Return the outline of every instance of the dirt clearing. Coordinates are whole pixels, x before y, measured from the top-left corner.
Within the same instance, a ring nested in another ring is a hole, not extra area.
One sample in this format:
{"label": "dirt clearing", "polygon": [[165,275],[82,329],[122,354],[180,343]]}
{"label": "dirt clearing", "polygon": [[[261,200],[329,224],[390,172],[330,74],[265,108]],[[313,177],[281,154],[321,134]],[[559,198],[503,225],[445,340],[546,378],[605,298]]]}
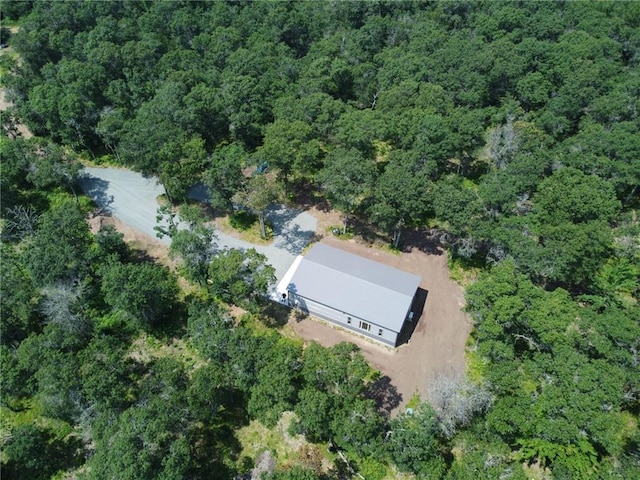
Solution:
{"label": "dirt clearing", "polygon": [[461,374],[465,373],[465,345],[472,326],[470,319],[462,310],[464,306],[464,289],[450,279],[445,251],[438,254],[426,253],[416,248],[401,254],[391,253],[359,243],[354,240],[344,240],[326,235],[321,242],[408,272],[420,275],[422,279],[420,287],[427,291],[426,302],[410,341],[393,350],[318,320],[309,318],[298,321],[292,318],[288,324],[302,338],[309,341],[313,340],[327,347],[345,341],[356,343],[371,366],[389,378],[382,382],[388,401],[387,408],[396,414],[417,392],[424,400],[431,379],[438,375]]}
{"label": "dirt clearing", "polygon": [[[325,228],[341,218],[334,211],[328,215],[316,210],[311,213],[318,218],[317,236],[324,236],[321,241],[334,247],[422,276],[420,287],[427,292],[426,302],[410,340],[396,349],[391,349],[316,319],[307,318],[297,321],[294,315],[290,315],[289,327],[300,337],[307,341],[316,341],[325,346],[331,346],[344,341],[353,342],[359,346],[370,365],[381,372],[384,376],[379,385],[380,394],[385,396],[385,408],[395,414],[417,393],[425,399],[430,380],[441,374],[459,375],[465,372],[465,345],[472,326],[470,318],[462,311],[464,304],[464,292],[462,287],[450,279],[445,252],[431,249],[429,254],[415,247],[404,253],[392,253],[351,240],[343,240],[325,232]],[[96,217],[91,220],[92,231],[97,231],[101,225],[112,224],[134,248],[146,251],[148,256],[166,265],[172,266],[167,254],[167,246],[158,240],[124,223],[116,217]]]}
{"label": "dirt clearing", "polygon": [[89,219],[89,223],[92,233],[96,234],[102,226],[113,225],[117,231],[123,234],[123,240],[134,249],[142,251],[151,259],[159,263],[173,268],[175,266],[168,256],[168,246],[160,241],[121,221],[118,217],[98,215]]}

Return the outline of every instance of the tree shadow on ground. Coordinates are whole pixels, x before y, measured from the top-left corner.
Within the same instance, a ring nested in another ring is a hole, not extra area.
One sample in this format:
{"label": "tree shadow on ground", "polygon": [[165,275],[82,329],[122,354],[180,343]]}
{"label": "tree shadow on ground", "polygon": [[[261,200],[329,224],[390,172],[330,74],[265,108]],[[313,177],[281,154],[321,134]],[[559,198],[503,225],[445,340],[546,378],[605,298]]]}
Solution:
{"label": "tree shadow on ground", "polygon": [[87,174],[83,174],[79,179],[78,183],[83,192],[92,199],[99,208],[99,210],[95,215],[108,215],[112,213],[110,206],[114,201],[113,195],[108,195],[107,192],[109,185],[109,181],[93,177]]}
{"label": "tree shadow on ground", "polygon": [[320,237],[315,232],[308,230],[302,230],[299,225],[295,224],[287,229],[282,231],[276,238],[275,246],[278,248],[283,249],[294,255],[299,255],[309,243],[320,240]]}
{"label": "tree shadow on ground", "polygon": [[281,327],[287,324],[289,315],[291,314],[291,309],[286,305],[272,301],[267,301],[261,312],[262,314],[262,323],[271,328]]}
{"label": "tree shadow on ground", "polygon": [[428,291],[418,287],[414,300],[411,311],[413,314],[412,320],[406,320],[398,337],[398,346],[409,343],[412,335],[416,328],[418,323],[421,319],[428,295]]}
{"label": "tree shadow on ground", "polygon": [[390,377],[385,375],[381,377],[371,384],[369,386],[365,392],[365,397],[374,401],[379,412],[388,415],[401,404],[403,397],[398,391],[396,387],[392,385]]}
{"label": "tree shadow on ground", "polygon": [[274,205],[268,211],[266,217],[273,226],[273,233],[276,240],[275,246],[285,250],[294,255],[300,254],[303,250],[315,237],[315,229],[311,230],[304,229],[294,220],[302,214],[309,215],[299,210],[289,208],[283,205]]}
{"label": "tree shadow on ground", "polygon": [[[433,234],[431,229],[424,227],[417,227],[415,228],[403,228],[401,234],[398,250],[404,253],[410,253],[414,248],[430,255],[441,255],[445,253],[445,249],[442,244]],[[390,235],[377,229],[374,225],[354,216],[350,216],[347,225],[348,230],[369,244],[381,244],[392,245],[392,239]]]}
{"label": "tree shadow on ground", "polygon": [[319,211],[326,213],[330,212],[332,208],[326,199],[322,197],[321,193],[317,185],[315,185],[309,182],[304,182],[302,183],[296,183],[293,187],[294,202],[297,207],[305,211],[314,207]]}
{"label": "tree shadow on ground", "polygon": [[405,229],[402,234],[400,244],[400,249],[404,252],[409,252],[414,248],[415,248],[429,255],[442,255],[445,251],[442,245],[435,239],[433,237],[429,229],[422,227],[423,228]]}
{"label": "tree shadow on ground", "polygon": [[282,228],[303,212],[295,208],[290,208],[281,204],[274,204],[267,208],[265,217],[274,224],[274,235],[280,235]]}
{"label": "tree shadow on ground", "polygon": [[176,301],[170,310],[165,313],[159,318],[154,320],[152,325],[145,329],[151,334],[165,342],[171,342],[172,339],[182,337],[186,334],[187,328],[188,307],[185,303]]}

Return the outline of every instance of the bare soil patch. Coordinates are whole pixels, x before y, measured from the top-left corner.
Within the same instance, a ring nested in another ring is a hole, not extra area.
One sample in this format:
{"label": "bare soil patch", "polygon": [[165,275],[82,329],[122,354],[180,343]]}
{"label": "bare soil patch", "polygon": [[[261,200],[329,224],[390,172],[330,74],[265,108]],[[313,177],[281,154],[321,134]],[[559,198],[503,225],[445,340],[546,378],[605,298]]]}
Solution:
{"label": "bare soil patch", "polygon": [[[422,276],[420,287],[426,291],[426,301],[409,342],[395,349],[388,348],[321,321],[312,318],[298,319],[291,318],[289,325],[299,336],[308,341],[316,341],[325,346],[330,346],[346,341],[357,344],[370,365],[382,373],[381,392],[386,397],[380,402],[393,414],[398,413],[415,393],[425,400],[430,380],[439,375],[456,375],[465,373],[465,345],[472,326],[470,318],[462,310],[465,304],[463,288],[450,279],[445,252],[429,253],[418,247],[413,247],[402,253],[391,253],[351,240],[343,240],[329,235],[322,238],[322,243]],[[318,218],[319,231],[323,222]]]}
{"label": "bare soil patch", "polygon": [[327,236],[332,236],[331,229],[336,227],[341,229],[343,224],[343,216],[338,212],[334,210],[323,210],[317,206],[311,206],[306,211],[317,219],[316,235],[318,239]]}
{"label": "bare soil patch", "polygon": [[117,231],[123,234],[123,240],[136,250],[143,251],[149,259],[171,268],[175,268],[175,263],[170,260],[168,254],[168,247],[157,239],[146,234],[137,229],[132,227],[121,221],[118,217],[99,215],[89,219],[89,223],[92,233],[96,234],[102,226],[113,225]]}
{"label": "bare soil patch", "polygon": [[[10,138],[14,139],[19,136],[28,139],[34,135],[30,132],[25,124],[18,123],[16,119],[12,117],[9,127],[5,128],[5,134]],[[6,111],[10,109],[14,105],[6,100],[6,92],[3,87],[0,91],[0,111]]]}

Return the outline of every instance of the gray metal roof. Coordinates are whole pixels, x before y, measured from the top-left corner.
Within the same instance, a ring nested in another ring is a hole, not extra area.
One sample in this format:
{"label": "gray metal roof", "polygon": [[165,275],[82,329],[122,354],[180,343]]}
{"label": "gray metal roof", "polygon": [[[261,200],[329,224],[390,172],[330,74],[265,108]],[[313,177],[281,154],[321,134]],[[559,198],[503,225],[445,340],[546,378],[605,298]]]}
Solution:
{"label": "gray metal roof", "polygon": [[344,251],[318,243],[309,252],[300,263],[289,284],[288,290],[304,297],[396,332],[400,332],[409,308],[421,279],[420,277]]}

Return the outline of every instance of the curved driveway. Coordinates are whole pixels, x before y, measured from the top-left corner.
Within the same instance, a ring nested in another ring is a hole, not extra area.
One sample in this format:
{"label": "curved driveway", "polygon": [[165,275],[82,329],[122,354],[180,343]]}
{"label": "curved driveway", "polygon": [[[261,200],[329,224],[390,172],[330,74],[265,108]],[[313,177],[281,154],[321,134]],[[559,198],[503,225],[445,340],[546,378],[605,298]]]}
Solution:
{"label": "curved driveway", "polygon": [[[86,167],[80,182],[82,189],[106,212],[117,217],[126,224],[156,238],[155,230],[158,205],[157,198],[165,192],[156,178],[145,178],[140,174],[127,169]],[[276,270],[277,283],[314,235],[317,225],[316,219],[308,213],[292,210],[280,205],[272,208],[267,212],[267,217],[274,227],[274,242],[268,246],[254,245],[221,232],[217,231],[217,243],[220,248],[255,249],[266,256],[269,262]],[[160,240],[168,246],[170,239],[165,236]],[[201,199],[200,193],[197,199]]]}

